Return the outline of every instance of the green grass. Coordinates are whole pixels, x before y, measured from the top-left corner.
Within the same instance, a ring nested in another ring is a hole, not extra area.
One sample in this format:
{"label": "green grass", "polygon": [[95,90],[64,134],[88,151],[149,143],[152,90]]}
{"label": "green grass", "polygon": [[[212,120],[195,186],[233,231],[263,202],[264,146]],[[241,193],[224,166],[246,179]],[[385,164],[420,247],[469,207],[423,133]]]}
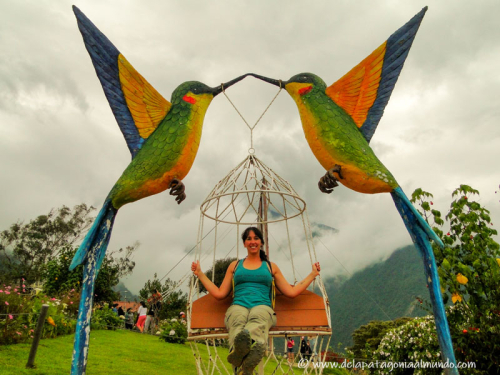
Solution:
{"label": "green grass", "polygon": [[[178,374],[183,375],[196,374],[195,361],[189,344],[170,344],[160,341],[157,337],[125,331],[111,331],[100,330],[91,332],[87,370],[87,374],[111,374],[115,375],[144,374],[150,375],[157,374]],[[30,344],[21,344],[0,346],[0,374],[11,375],[27,374],[34,375],[53,375],[68,374],[70,370],[73,345],[73,334],[52,339],[41,340],[35,361],[36,369],[25,369],[30,349]],[[217,350],[227,369],[231,369],[225,359],[229,351],[224,348],[218,348]],[[206,365],[208,357],[206,346],[199,343],[198,347]],[[265,374],[272,374],[277,364],[270,360],[265,369]],[[302,370],[294,369],[296,374],[301,374]],[[222,374],[226,372],[221,368]]]}

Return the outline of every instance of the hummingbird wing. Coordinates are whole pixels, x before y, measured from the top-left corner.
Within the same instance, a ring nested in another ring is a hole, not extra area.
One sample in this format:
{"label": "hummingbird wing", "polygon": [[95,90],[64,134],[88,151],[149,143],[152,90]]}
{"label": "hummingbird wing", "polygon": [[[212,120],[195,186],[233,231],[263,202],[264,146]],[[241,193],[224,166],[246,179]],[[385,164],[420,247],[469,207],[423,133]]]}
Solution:
{"label": "hummingbird wing", "polygon": [[367,141],[371,140],[385,109],[410,49],[414,38],[427,9],[426,6],[408,22],[394,33],[387,40],[360,63],[336,82],[327,88],[325,92],[332,100],[346,111],[353,119]]}
{"label": "hummingbird wing", "polygon": [[108,39],[77,7],[73,6],[79,29],[83,37],[84,42],[113,113],[124,136],[133,158],[142,146],[144,142],[153,132],[165,117],[172,104],[162,97],[134,68]]}

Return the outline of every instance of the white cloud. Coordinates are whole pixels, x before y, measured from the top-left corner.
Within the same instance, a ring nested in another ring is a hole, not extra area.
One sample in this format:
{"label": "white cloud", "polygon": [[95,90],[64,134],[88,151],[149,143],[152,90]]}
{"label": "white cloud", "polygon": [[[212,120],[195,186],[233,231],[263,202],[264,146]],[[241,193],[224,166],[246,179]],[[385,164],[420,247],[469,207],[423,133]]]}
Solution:
{"label": "white cloud", "polygon": [[[2,184],[0,225],[4,228],[19,219],[28,219],[65,204],[71,206],[85,201],[98,207],[131,158],[103,94],[80,35],[68,1],[18,2],[5,4],[0,15],[0,143]],[[181,81],[199,80],[213,86],[249,71],[284,79],[302,71],[313,71],[330,84],[347,72],[422,8],[420,4],[380,1],[374,7],[363,3],[320,1],[311,3],[265,2],[238,3],[227,1],[204,3],[196,1],[141,2],[75,2],[78,7],[99,27],[127,58],[166,98]],[[481,202],[492,211],[493,223],[500,221],[498,194],[499,126],[500,114],[498,103],[500,80],[497,73],[500,33],[496,20],[500,4],[489,0],[480,4],[442,2],[431,4],[371,146],[409,195],[418,186],[435,194],[435,205],[445,212],[452,189],[465,182],[482,191]],[[320,193],[315,185],[324,172],[307,147],[295,106],[285,91],[281,93],[253,133],[257,155],[281,176],[287,179],[307,202],[311,220],[337,228],[340,232],[326,237],[323,242],[351,272],[389,255],[395,248],[411,241],[388,195],[369,196],[355,193],[341,187],[329,196]],[[196,241],[200,203],[218,181],[246,156],[250,145],[249,131],[223,95],[218,96],[208,110],[198,157],[185,181],[188,198],[180,207],[166,193],[126,206],[118,213],[110,248],[122,247],[139,240],[142,244],[135,258],[138,264],[126,283],[135,292],[156,272],[162,277]],[[228,90],[228,94],[252,125],[275,94],[277,88],[249,78]],[[320,243],[316,245],[326,275],[344,271]],[[174,279],[181,277],[192,259],[188,257],[170,275]],[[305,256],[297,253],[297,264],[307,264]],[[286,264],[286,257],[278,255],[279,264]]]}

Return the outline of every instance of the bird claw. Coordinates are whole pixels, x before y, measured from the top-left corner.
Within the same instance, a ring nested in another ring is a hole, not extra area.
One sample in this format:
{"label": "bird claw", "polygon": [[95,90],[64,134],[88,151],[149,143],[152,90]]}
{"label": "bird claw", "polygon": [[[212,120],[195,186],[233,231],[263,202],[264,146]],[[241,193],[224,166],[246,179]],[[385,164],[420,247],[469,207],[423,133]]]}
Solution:
{"label": "bird claw", "polygon": [[338,186],[338,180],[334,174],[334,172],[338,174],[339,178],[342,179],[344,178],[341,172],[341,166],[337,164],[332,168],[333,169],[328,170],[324,176],[320,178],[319,183],[318,181],[318,186],[321,192],[329,194],[332,193],[334,188]]}
{"label": "bird claw", "polygon": [[177,179],[173,179],[169,185],[169,189],[171,189],[169,193],[171,195],[176,196],[175,201],[179,204],[186,198],[186,194],[184,193],[185,189],[185,185],[181,181]]}

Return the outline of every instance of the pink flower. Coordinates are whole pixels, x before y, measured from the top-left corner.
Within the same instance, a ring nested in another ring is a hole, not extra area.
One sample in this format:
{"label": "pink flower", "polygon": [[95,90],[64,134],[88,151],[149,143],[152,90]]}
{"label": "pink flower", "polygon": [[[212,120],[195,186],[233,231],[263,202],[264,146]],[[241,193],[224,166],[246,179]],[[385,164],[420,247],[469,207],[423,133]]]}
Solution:
{"label": "pink flower", "polygon": [[73,289],[69,292],[74,292],[76,290],[74,289]]}
{"label": "pink flower", "polygon": [[13,315],[9,314],[9,319],[13,320],[11,319],[13,319]]}
{"label": "pink flower", "polygon": [[20,292],[16,293],[19,295],[20,295]]}
{"label": "pink flower", "polygon": [[15,290],[14,288],[14,292],[17,292],[17,287]]}
{"label": "pink flower", "polygon": [[16,334],[21,335],[23,335],[21,333],[16,331]]}
{"label": "pink flower", "polygon": [[73,304],[73,301],[71,301],[70,304]]}
{"label": "pink flower", "polygon": [[33,336],[30,336],[30,338],[33,338]]}
{"label": "pink flower", "polygon": [[25,290],[25,289],[23,289],[23,293],[27,292]]}
{"label": "pink flower", "polygon": [[33,328],[32,330],[31,328],[30,332],[34,332]]}
{"label": "pink flower", "polygon": [[0,293],[3,293],[3,290],[0,290]]}
{"label": "pink flower", "polygon": [[5,303],[6,305],[10,305],[9,304],[6,300]]}
{"label": "pink flower", "polygon": [[23,283],[22,287],[25,288],[26,287]]}
{"label": "pink flower", "polygon": [[52,302],[53,301],[57,300],[55,298],[51,298]]}
{"label": "pink flower", "polygon": [[5,294],[9,295],[11,293],[9,291],[5,291]]}
{"label": "pink flower", "polygon": [[22,277],[22,281],[25,281],[24,277],[23,279]]}
{"label": "pink flower", "polygon": [[27,327],[28,326],[24,325],[24,328],[27,329]]}

